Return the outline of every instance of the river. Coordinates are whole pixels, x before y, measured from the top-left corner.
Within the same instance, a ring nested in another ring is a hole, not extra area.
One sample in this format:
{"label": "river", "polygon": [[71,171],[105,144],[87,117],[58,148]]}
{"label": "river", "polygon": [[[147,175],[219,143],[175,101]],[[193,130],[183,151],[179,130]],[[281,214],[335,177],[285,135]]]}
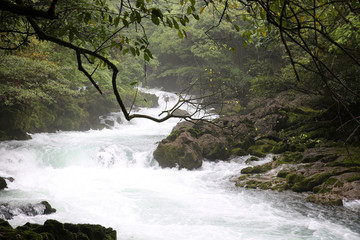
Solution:
{"label": "river", "polygon": [[[58,211],[50,215],[25,216],[20,214],[8,222],[15,227],[29,222],[42,224],[46,219],[55,219],[62,222],[99,224],[117,229],[118,240],[220,240],[319,239],[360,239],[360,220],[359,213],[343,207],[325,207],[306,202],[296,194],[253,190],[238,188],[230,181],[231,177],[238,175],[241,169],[247,166],[244,161],[249,157],[240,157],[228,162],[205,162],[202,168],[194,171],[159,168],[152,155],[158,141],[166,137],[178,120],[172,120],[159,124],[147,120],[137,119],[131,122],[116,123],[111,129],[93,130],[82,132],[65,132],[33,134],[32,139],[25,141],[0,141],[0,176],[13,177],[15,181],[8,184],[8,188],[0,193],[0,203],[9,203],[19,205],[47,201]],[[170,96],[170,101],[176,101],[175,95],[158,91],[154,91],[159,97],[160,106],[156,109],[140,109],[144,113],[160,112],[166,104],[164,96]],[[115,120],[121,118],[120,113],[113,113],[107,120]],[[261,162],[271,160],[270,156]]]}

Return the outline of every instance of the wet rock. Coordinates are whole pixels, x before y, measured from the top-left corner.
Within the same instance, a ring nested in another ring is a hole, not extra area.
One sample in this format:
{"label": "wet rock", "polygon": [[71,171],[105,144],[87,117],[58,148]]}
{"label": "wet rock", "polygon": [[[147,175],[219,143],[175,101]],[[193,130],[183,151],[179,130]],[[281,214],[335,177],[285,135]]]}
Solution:
{"label": "wet rock", "polygon": [[43,214],[47,215],[50,214],[55,213],[56,211],[56,209],[52,208],[52,207],[47,201],[43,201],[39,204],[42,204],[45,208],[43,212]]}
{"label": "wet rock", "polygon": [[4,178],[2,177],[0,177],[0,190],[2,190],[6,188],[7,188],[7,184]]}
{"label": "wet rock", "polygon": [[86,224],[71,224],[67,223],[63,224],[55,220],[48,220],[42,225],[26,223],[25,225],[13,229],[8,222],[0,219],[0,239],[20,239],[39,240],[43,239],[66,240],[116,240],[117,236],[116,231],[111,228],[107,228],[100,225]]}
{"label": "wet rock", "polygon": [[18,205],[13,203],[6,203],[0,204],[0,218],[8,220],[13,218],[14,216],[21,215],[31,216],[52,214],[56,212],[56,209],[52,208],[52,206],[46,201],[42,201],[41,203],[33,204]]}
{"label": "wet rock", "polygon": [[183,132],[173,141],[167,141],[166,139],[161,142],[153,153],[154,157],[158,162],[161,167],[169,167],[171,168],[176,167],[189,169],[189,170],[198,168],[202,166],[202,156],[201,149],[197,142],[191,135],[189,132]]}
{"label": "wet rock", "polygon": [[209,160],[224,160],[230,157],[231,154],[227,146],[228,143],[224,137],[215,137],[214,135],[208,134],[204,134],[197,140],[202,148],[202,151],[203,157]]}

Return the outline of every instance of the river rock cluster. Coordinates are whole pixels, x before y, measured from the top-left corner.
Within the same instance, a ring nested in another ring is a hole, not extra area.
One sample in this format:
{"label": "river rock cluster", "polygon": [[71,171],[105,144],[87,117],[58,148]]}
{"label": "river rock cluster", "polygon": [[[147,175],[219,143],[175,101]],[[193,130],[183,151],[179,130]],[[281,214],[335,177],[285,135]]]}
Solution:
{"label": "river rock cluster", "polygon": [[0,219],[0,239],[16,239],[39,240],[48,240],[52,239],[57,240],[117,240],[116,231],[111,228],[106,228],[102,226],[98,225],[86,224],[71,224],[67,223],[63,224],[55,220],[48,220],[42,225],[36,224],[32,224],[28,223],[22,226],[16,228],[12,228],[8,222]]}
{"label": "river rock cluster", "polygon": [[[107,228],[100,225],[86,224],[77,224],[61,223],[55,220],[47,220],[43,225],[27,223],[14,229],[6,220],[10,220],[15,216],[20,215],[33,216],[41,214],[51,214],[57,212],[47,201],[43,201],[36,204],[24,204],[4,203],[0,203],[0,239],[4,239],[8,240],[13,239],[42,240],[116,240],[117,236],[116,231],[111,228]],[[10,177],[0,177],[0,190],[7,188],[7,181],[13,182],[15,180]]]}
{"label": "river rock cluster", "polygon": [[154,152],[154,157],[161,167],[175,167],[193,170],[201,167],[204,159],[209,161],[230,160],[232,157],[250,155],[254,157],[264,157],[268,154],[274,154],[273,161],[269,163],[253,167],[244,168],[235,181],[236,186],[248,188],[269,189],[280,191],[289,190],[305,194],[308,200],[316,203],[336,205],[341,205],[344,199],[351,200],[360,198],[360,156],[359,139],[354,138],[353,142],[345,145],[341,134],[337,132],[338,126],[333,121],[335,113],[324,109],[316,98],[305,95],[294,95],[290,93],[283,93],[275,98],[249,103],[245,109],[234,115],[220,117],[210,122],[181,122],[174,128],[169,136],[161,141]]}

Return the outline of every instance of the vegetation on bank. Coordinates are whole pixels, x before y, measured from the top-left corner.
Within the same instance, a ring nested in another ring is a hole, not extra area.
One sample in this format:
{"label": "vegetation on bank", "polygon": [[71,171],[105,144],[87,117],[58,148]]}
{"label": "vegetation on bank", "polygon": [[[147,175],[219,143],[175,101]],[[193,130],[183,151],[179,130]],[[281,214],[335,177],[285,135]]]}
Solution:
{"label": "vegetation on bank", "polygon": [[[0,61],[0,140],[15,139],[29,139],[28,133],[78,130],[84,130],[104,128],[100,123],[99,116],[120,110],[113,95],[107,70],[103,67],[98,70],[98,83],[103,89],[103,95],[99,94],[82,74],[77,69],[70,51],[60,50],[52,44],[35,41],[27,48],[10,54],[2,54]],[[129,67],[123,67],[121,74],[123,86],[119,90],[123,96],[125,104],[129,107],[151,107],[157,104],[157,99],[155,95],[138,92],[134,87],[139,81],[142,75],[141,64],[128,58],[124,58],[118,64],[124,64]]]}

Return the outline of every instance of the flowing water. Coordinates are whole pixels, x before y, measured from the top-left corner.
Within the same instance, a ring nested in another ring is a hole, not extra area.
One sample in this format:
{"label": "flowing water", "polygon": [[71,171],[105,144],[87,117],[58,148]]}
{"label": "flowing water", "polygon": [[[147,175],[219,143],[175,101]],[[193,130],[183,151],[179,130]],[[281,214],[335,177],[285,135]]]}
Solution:
{"label": "flowing water", "polygon": [[[234,159],[228,162],[204,162],[202,169],[191,171],[159,168],[152,155],[157,143],[168,135],[178,120],[171,120],[160,124],[140,119],[130,122],[116,123],[112,129],[94,130],[83,132],[65,132],[33,134],[31,140],[23,141],[6,141],[0,143],[0,176],[16,178],[14,182],[8,184],[8,189],[0,192],[0,203],[9,203],[18,205],[48,201],[58,212],[48,215],[26,216],[21,214],[9,221],[13,227],[29,222],[42,224],[46,219],[55,219],[62,222],[99,224],[117,229],[118,239],[130,240],[187,240],[204,239],[208,240],[277,239],[360,239],[360,220],[359,213],[342,207],[321,207],[304,201],[295,194],[252,190],[237,188],[229,179],[238,174],[245,165],[246,157]],[[140,110],[145,113],[161,112],[166,104],[164,97],[176,102],[175,95],[156,91],[160,98],[160,106],[156,109]],[[107,119],[120,119],[120,114],[114,113]],[[271,156],[261,161],[269,161]]]}

